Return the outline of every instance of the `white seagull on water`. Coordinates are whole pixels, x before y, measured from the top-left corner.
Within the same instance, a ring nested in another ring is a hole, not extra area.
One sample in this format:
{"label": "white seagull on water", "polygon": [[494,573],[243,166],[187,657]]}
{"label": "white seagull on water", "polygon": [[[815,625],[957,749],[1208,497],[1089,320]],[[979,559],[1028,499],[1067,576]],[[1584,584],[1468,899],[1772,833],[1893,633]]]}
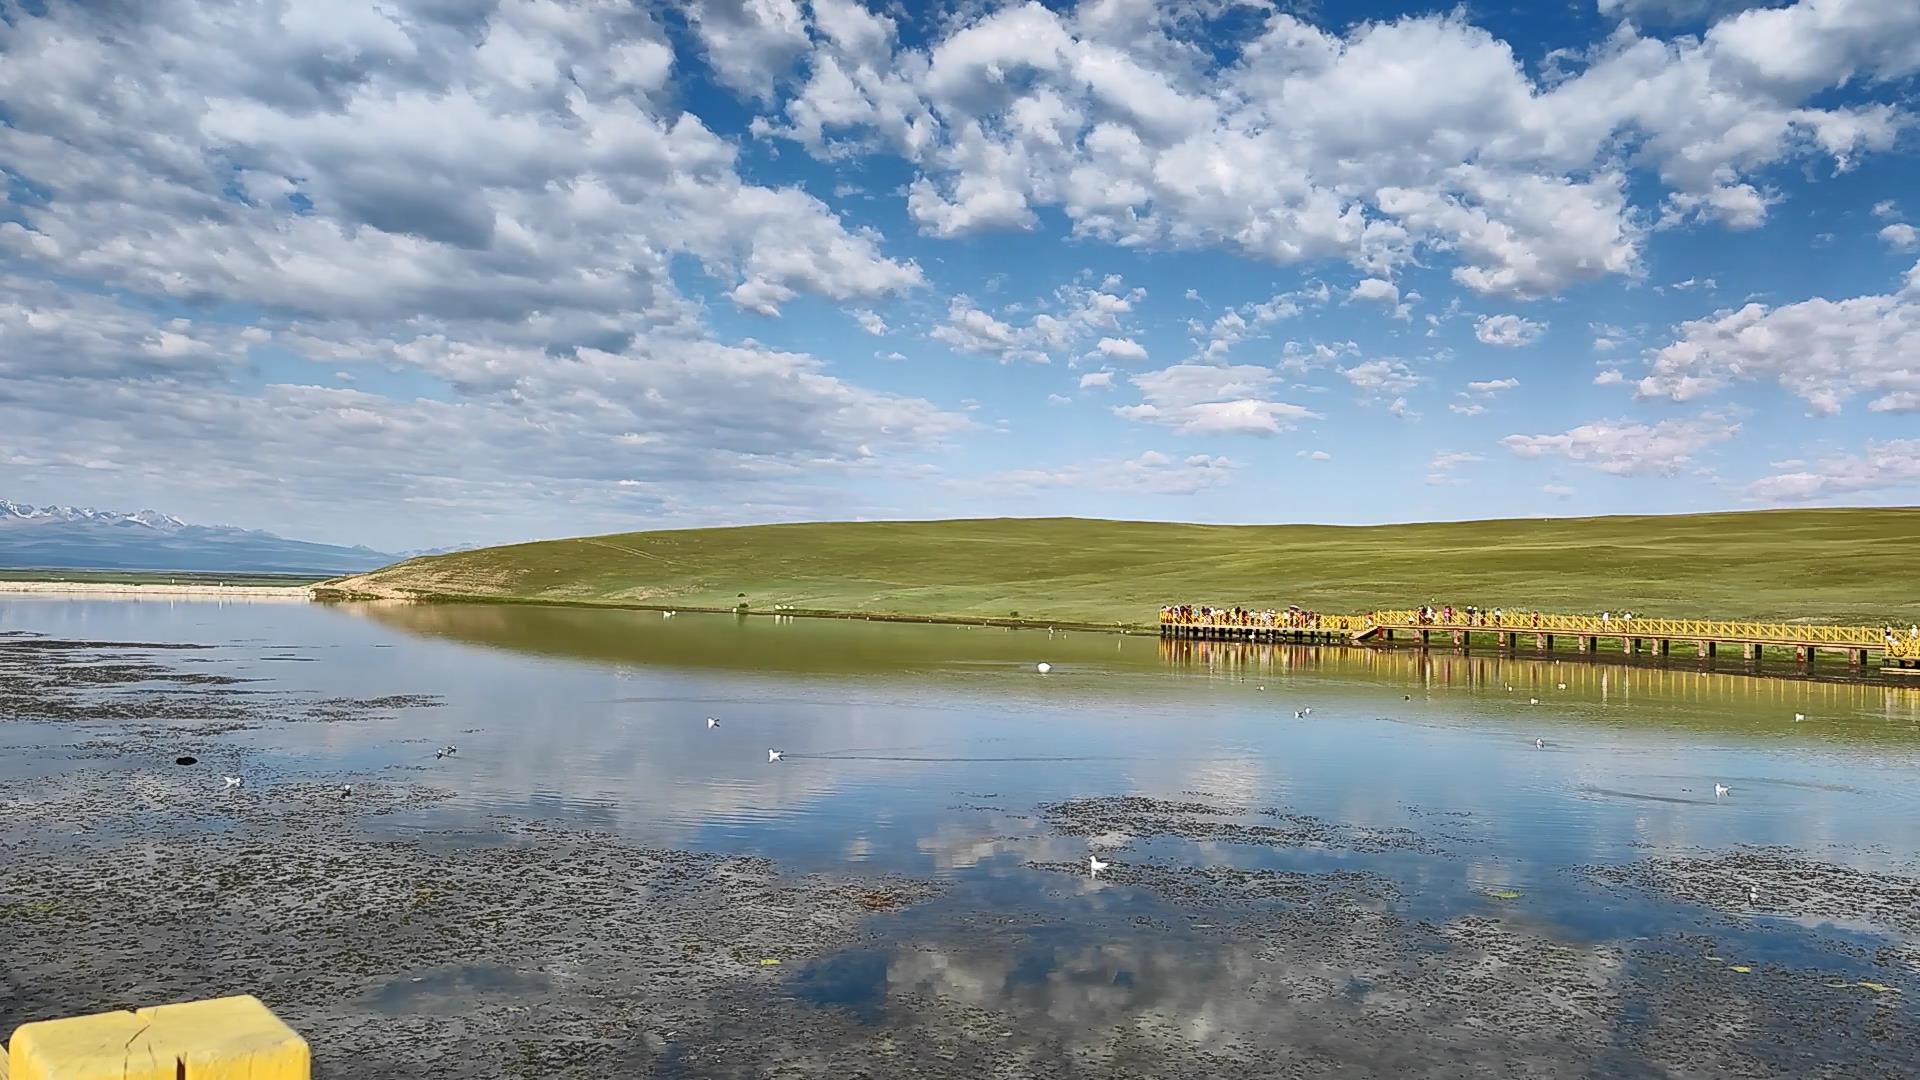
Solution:
{"label": "white seagull on water", "polygon": [[783,756],[783,751],[774,749],[768,749],[768,762],[770,763],[781,760]]}
{"label": "white seagull on water", "polygon": [[225,788],[230,789],[241,787],[243,782],[241,777],[225,776],[223,779],[225,783]]}
{"label": "white seagull on water", "polygon": [[1716,783],[1714,790],[1715,790],[1716,799],[1730,794],[1732,789],[1723,784]]}
{"label": "white seagull on water", "polygon": [[1089,855],[1089,877],[1096,877],[1099,872],[1108,868],[1110,864],[1108,862],[1100,860],[1095,855]]}
{"label": "white seagull on water", "polygon": [[1537,706],[1540,702],[1538,698],[1530,698],[1529,703],[1531,705]]}
{"label": "white seagull on water", "polygon": [[343,799],[351,796],[353,792],[353,788],[351,784],[342,785],[340,794]]}
{"label": "white seagull on water", "polygon": [[1794,716],[1795,722],[1804,722],[1806,718],[1805,714],[1803,713],[1796,712]]}
{"label": "white seagull on water", "polygon": [[1536,749],[1544,749],[1547,744],[1543,738],[1536,738],[1534,741],[1534,745]]}
{"label": "white seagull on water", "polygon": [[1045,674],[1051,672],[1051,665],[1045,662],[1041,662],[1037,666],[1038,673]]}

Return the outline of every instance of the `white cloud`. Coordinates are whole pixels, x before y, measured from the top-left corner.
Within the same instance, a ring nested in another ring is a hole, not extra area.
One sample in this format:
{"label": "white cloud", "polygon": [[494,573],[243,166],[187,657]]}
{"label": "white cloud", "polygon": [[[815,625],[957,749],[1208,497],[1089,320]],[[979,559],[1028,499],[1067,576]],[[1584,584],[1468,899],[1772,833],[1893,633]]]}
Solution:
{"label": "white cloud", "polygon": [[[1327,304],[1331,298],[1331,289],[1323,282],[1315,281],[1300,289],[1276,294],[1265,301],[1247,303],[1224,311],[1209,327],[1195,319],[1189,325],[1196,334],[1204,334],[1209,339],[1199,355],[1204,359],[1220,363],[1231,348],[1246,339],[1264,337],[1272,324],[1298,316],[1305,310]],[[1292,349],[1295,343],[1289,342],[1287,348]]]}
{"label": "white cloud", "polygon": [[1323,450],[1316,449],[1311,451],[1305,450],[1297,451],[1296,456],[1309,460],[1319,462],[1323,462],[1332,460],[1333,455]]}
{"label": "white cloud", "polygon": [[1896,394],[1920,389],[1920,304],[1920,267],[1918,263],[1899,291],[1833,301],[1818,297],[1773,309],[1759,302],[1680,325],[1675,340],[1654,353],[1650,373],[1637,384],[1641,397],[1689,401],[1715,392],[1734,382],[1772,379],[1807,402],[1816,413],[1836,414],[1846,400],[1859,393]]}
{"label": "white cloud", "polygon": [[1692,463],[1694,455],[1716,444],[1727,441],[1739,431],[1739,424],[1705,416],[1689,420],[1665,420],[1653,425],[1623,420],[1604,420],[1576,427],[1562,434],[1510,435],[1501,442],[1515,454],[1525,457],[1557,456],[1615,475],[1677,475]]}
{"label": "white cloud", "polygon": [[1388,406],[1389,415],[1399,418],[1417,417],[1419,413],[1411,408],[1405,397],[1396,397]]}
{"label": "white cloud", "polygon": [[1062,406],[1072,404],[1073,400],[1070,396],[1063,395],[1056,393],[1050,393],[1047,398],[1049,404]]}
{"label": "white cloud", "polygon": [[1450,412],[1464,416],[1478,416],[1487,412],[1486,406],[1477,402],[1467,402],[1465,403],[1449,403],[1448,408]]}
{"label": "white cloud", "polygon": [[1272,400],[1268,396],[1280,380],[1271,369],[1254,366],[1219,366],[1185,364],[1131,376],[1129,381],[1140,391],[1144,400],[1141,405],[1117,407],[1113,412],[1122,418],[1167,426],[1183,434],[1276,434],[1293,428],[1302,420],[1320,418],[1319,414],[1295,404]]}
{"label": "white cloud", "polygon": [[857,323],[868,333],[875,336],[884,336],[888,331],[888,326],[882,317],[870,310],[858,309],[852,313]]}
{"label": "white cloud", "polygon": [[968,297],[959,294],[950,301],[947,322],[933,329],[929,336],[959,351],[994,356],[1005,362],[1015,358],[1046,362],[1046,353],[1025,346],[1028,337],[1026,333],[974,306]]}
{"label": "white cloud", "polygon": [[963,489],[1000,494],[1031,494],[1050,489],[1072,489],[1133,494],[1190,495],[1228,483],[1240,465],[1230,458],[1196,454],[1179,459],[1151,449],[1132,459],[1102,460],[1047,470],[1014,470],[995,474],[980,481],[963,481]]}
{"label": "white cloud", "polygon": [[1097,342],[1096,350],[1103,358],[1118,362],[1145,362],[1148,357],[1147,349],[1130,339],[1123,339],[1104,337]]}
{"label": "white cloud", "polygon": [[1360,281],[1348,294],[1348,302],[1356,301],[1376,303],[1387,309],[1391,317],[1404,321],[1411,320],[1412,305],[1410,301],[1416,298],[1415,294],[1407,294],[1408,302],[1402,302],[1402,295],[1398,287],[1391,282],[1380,278],[1371,278]]}
{"label": "white cloud", "polygon": [[1444,451],[1437,454],[1431,459],[1425,479],[1425,483],[1430,486],[1453,486],[1467,482],[1454,473],[1462,465],[1477,463],[1484,460],[1483,456],[1473,452]]}
{"label": "white cloud", "polygon": [[[1014,305],[1004,309],[1010,318],[1003,319],[977,307],[968,295],[956,295],[950,302],[947,322],[931,331],[932,337],[959,351],[997,357],[1003,362],[1019,359],[1039,363],[1073,353],[1087,338],[1099,332],[1121,330],[1123,320],[1146,295],[1144,288],[1127,289],[1117,276],[1110,275],[1096,286],[1076,282],[1060,287],[1038,303]],[[1137,359],[1145,359],[1145,350],[1129,339],[1104,337],[1095,352],[1110,359],[1134,359],[1128,348],[1138,350]],[[1015,311],[1022,313],[1040,308],[1018,325],[1011,320]]]}
{"label": "white cloud", "polygon": [[1876,202],[1871,208],[1872,215],[1883,220],[1896,218],[1900,216],[1900,212],[1894,200],[1889,199]]}
{"label": "white cloud", "polygon": [[[1836,0],[1812,0],[1782,11],[1750,11],[1699,34],[1660,41],[1628,28],[1536,79],[1509,45],[1453,13],[1358,23],[1338,35],[1281,12],[1253,22],[1226,57],[1184,31],[1206,20],[1139,15],[1116,37],[1111,3],[1057,13],[1033,3],[965,11],[936,30],[926,48],[900,45],[890,20],[853,43],[818,39],[804,89],[787,107],[785,132],[820,156],[884,147],[918,168],[907,204],[924,229],[939,235],[1034,224],[1036,207],[1058,207],[1078,234],[1136,246],[1219,247],[1280,263],[1338,257],[1378,278],[1429,250],[1455,259],[1454,278],[1471,289],[1501,295],[1545,295],[1594,276],[1637,273],[1646,209],[1628,205],[1625,167],[1645,166],[1667,193],[1666,216],[1753,226],[1779,197],[1751,182],[1779,162],[1822,155],[1844,169],[1863,153],[1890,147],[1901,120],[1886,102],[1920,62],[1897,44],[1920,38],[1920,14],[1907,0],[1854,0],[1835,16]],[[1870,97],[1861,105],[1812,105],[1820,90],[1845,83]]]}
{"label": "white cloud", "polygon": [[721,83],[740,93],[759,100],[770,99],[775,81],[786,74],[809,46],[805,17],[797,0],[681,0],[708,62]]}
{"label": "white cloud", "polygon": [[1375,302],[1391,307],[1398,304],[1400,297],[1399,289],[1391,282],[1383,279],[1369,278],[1357,283],[1349,293],[1349,300]]}
{"label": "white cloud", "polygon": [[1555,483],[1549,483],[1541,487],[1542,493],[1558,498],[1571,498],[1576,492],[1574,488],[1567,485]]}
{"label": "white cloud", "polygon": [[1920,249],[1920,230],[1909,224],[1902,222],[1897,222],[1888,225],[1879,230],[1878,237],[1896,251],[1908,252]]}
{"label": "white cloud", "polygon": [[1800,503],[1842,500],[1863,494],[1890,491],[1909,491],[1920,487],[1920,439],[1891,439],[1883,441],[1869,441],[1861,455],[1833,455],[1812,466],[1766,477],[1751,484],[1747,492],[1754,499],[1769,503]]}
{"label": "white cloud", "polygon": [[1598,386],[1609,386],[1623,384],[1626,380],[1622,372],[1617,369],[1604,369],[1593,378],[1592,384]]}
{"label": "white cloud", "polygon": [[1385,359],[1374,359],[1341,370],[1341,374],[1357,389],[1369,395],[1395,394],[1412,389],[1424,382],[1424,377],[1417,375],[1401,361]]}
{"label": "white cloud", "polygon": [[1476,320],[1475,335],[1478,340],[1486,344],[1502,347],[1513,348],[1530,345],[1538,341],[1547,329],[1546,324],[1509,314],[1482,316]]}
{"label": "white cloud", "polygon": [[1081,376],[1078,384],[1080,389],[1112,389],[1114,372],[1110,371],[1090,372]]}
{"label": "white cloud", "polygon": [[1512,376],[1498,379],[1478,381],[1470,381],[1467,385],[1467,392],[1475,395],[1486,396],[1492,396],[1505,391],[1515,389],[1520,385],[1518,380]]}

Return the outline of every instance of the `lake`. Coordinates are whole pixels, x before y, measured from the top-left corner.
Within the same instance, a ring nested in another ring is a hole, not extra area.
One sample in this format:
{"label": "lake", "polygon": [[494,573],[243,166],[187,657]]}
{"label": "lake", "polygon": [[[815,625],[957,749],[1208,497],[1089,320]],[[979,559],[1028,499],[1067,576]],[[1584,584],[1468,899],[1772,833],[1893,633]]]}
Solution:
{"label": "lake", "polygon": [[[775,1039],[708,1012],[623,1038],[576,1001],[601,1050],[658,1076],[871,1068],[875,1033],[924,1041],[947,1066],[1075,1075],[1193,1075],[1338,1070],[1367,1074],[1769,1074],[1913,1072],[1920,1016],[1920,689],[1666,667],[871,622],[484,605],[355,605],[0,599],[0,643],[42,649],[0,714],[0,788],[21,812],[5,837],[10,865],[96,844],[166,851],[224,836],[282,837],[303,852],[316,791],[355,784],[353,842],[428,851],[530,846],[521,829],[767,869],[761,891],[846,881],[879,896],[819,943],[788,929],[810,912],[771,908],[746,942],[742,970],[701,970],[696,995],[745,1001],[800,1028]],[[263,980],[270,1004],[324,1032],[352,1016],[431,1017],[498,1008],[501,1046],[516,1045],[512,1005],[574,999],[537,949],[509,964],[480,942],[460,962],[371,971],[321,1004],[301,998],[294,970]],[[49,954],[15,962],[0,1033],[38,1005],[25,986],[53,981],[60,1006],[120,1001]],[[616,956],[595,955],[568,977],[606,989],[630,981]],[[71,676],[76,662],[151,666],[98,684]],[[227,768],[244,771],[249,804],[227,809],[217,788]],[[145,816],[109,804],[135,783],[156,791]],[[128,986],[190,991],[185,975],[154,969]],[[409,1070],[468,1076],[455,1054]],[[377,1075],[323,1059],[322,1075]],[[13,931],[67,934],[50,920]],[[527,1075],[589,1068],[561,1060]]]}

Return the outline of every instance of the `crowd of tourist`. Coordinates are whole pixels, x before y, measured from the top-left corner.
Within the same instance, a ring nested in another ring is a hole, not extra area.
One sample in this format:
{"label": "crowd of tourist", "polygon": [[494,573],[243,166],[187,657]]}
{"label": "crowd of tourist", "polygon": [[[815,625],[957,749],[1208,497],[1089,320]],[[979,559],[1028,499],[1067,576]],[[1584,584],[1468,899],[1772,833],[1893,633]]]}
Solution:
{"label": "crowd of tourist", "polygon": [[[1322,613],[1292,605],[1284,610],[1182,604],[1161,607],[1161,622],[1222,627],[1313,630],[1322,629]],[[1502,608],[1426,604],[1414,610],[1413,621],[1420,625],[1469,628],[1528,629],[1548,629],[1541,611],[1509,612]],[[1632,611],[1615,612],[1602,610],[1596,617],[1603,633],[1617,626],[1620,632],[1630,632],[1637,617]],[[1901,645],[1903,634],[1889,623],[1883,630],[1885,644],[1891,647]],[[1908,648],[1920,650],[1920,624],[1912,625],[1904,635]],[[1369,622],[1391,622],[1378,611],[1368,615]]]}
{"label": "crowd of tourist", "polygon": [[1321,627],[1321,613],[1294,606],[1280,612],[1273,609],[1255,610],[1241,607],[1219,608],[1203,605],[1166,605],[1161,610],[1162,622],[1262,629],[1317,629]]}

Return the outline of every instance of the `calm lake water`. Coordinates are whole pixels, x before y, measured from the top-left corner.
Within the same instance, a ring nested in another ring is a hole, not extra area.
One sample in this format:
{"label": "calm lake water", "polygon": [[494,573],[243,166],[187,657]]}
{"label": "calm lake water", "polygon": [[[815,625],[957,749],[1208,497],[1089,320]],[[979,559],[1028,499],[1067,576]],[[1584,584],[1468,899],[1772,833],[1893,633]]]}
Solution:
{"label": "calm lake water", "polygon": [[[1913,875],[1920,827],[1920,688],[1768,678],[1692,667],[1631,667],[1434,653],[1166,643],[1151,638],[879,623],[492,606],[326,606],[297,604],[13,599],[0,601],[0,628],[75,640],[205,643],[191,661],[213,672],[266,680],[274,690],[328,696],[439,695],[445,704],[358,723],[288,725],[235,732],[274,776],[362,774],[445,786],[455,797],[394,818],[395,831],[477,827],[503,816],[573,821],[656,845],[768,856],[795,873],[860,868],[950,880],[946,909],[1086,903],[1032,863],[1085,863],[1090,841],[1048,828],[1040,804],[1098,796],[1196,797],[1308,816],[1351,829],[1410,830],[1424,845],[1242,844],[1176,836],[1097,838],[1114,860],[1308,871],[1363,870],[1395,882],[1411,917],[1521,911],[1530,924],[1569,941],[1612,940],[1681,925],[1699,913],[1683,903],[1602,892],[1574,869],[1767,845],[1826,863]],[[1824,919],[1755,919],[1733,931],[1745,956],[1790,962],[1825,942],[1881,943],[1882,932]],[[57,728],[0,720],[0,772],[19,775],[88,767]],[[795,991],[858,1008],[883,1003],[888,957],[863,953],[803,975]],[[1225,978],[1137,961],[1128,979]],[[1158,910],[1122,886],[1101,901],[1114,911]],[[459,755],[438,762],[431,748],[451,741]]]}

